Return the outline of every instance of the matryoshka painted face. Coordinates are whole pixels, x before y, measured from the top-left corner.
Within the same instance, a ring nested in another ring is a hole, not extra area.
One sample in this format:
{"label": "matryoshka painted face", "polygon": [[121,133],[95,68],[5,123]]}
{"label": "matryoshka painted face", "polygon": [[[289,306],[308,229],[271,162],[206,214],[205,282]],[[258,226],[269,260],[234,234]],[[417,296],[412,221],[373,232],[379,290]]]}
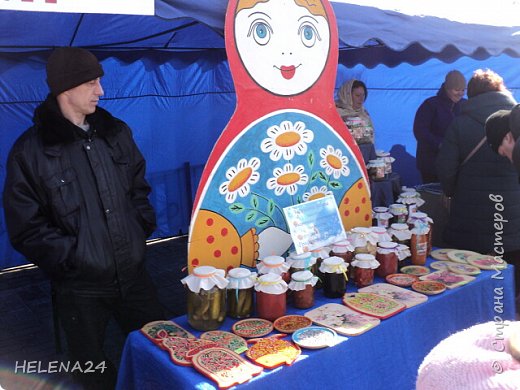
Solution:
{"label": "matryoshka painted face", "polygon": [[239,10],[235,18],[235,39],[239,55],[250,76],[262,87],[275,94],[286,96],[298,94],[310,88],[320,76],[327,60],[330,43],[330,32],[328,22],[324,16],[312,14],[306,7],[296,5],[295,0],[270,0],[266,2],[259,2],[251,8],[244,8]]}

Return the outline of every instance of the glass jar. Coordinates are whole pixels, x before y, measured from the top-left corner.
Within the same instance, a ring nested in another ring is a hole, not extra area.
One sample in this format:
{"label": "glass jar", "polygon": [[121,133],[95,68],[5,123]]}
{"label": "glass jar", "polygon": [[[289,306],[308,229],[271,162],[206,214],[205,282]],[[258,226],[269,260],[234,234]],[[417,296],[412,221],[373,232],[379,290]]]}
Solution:
{"label": "glass jar", "polygon": [[382,151],[378,150],[380,151],[376,151],[376,156],[380,159],[382,159],[385,163],[385,175],[388,176],[392,173],[392,164],[395,160],[395,158],[391,156],[389,152]]}
{"label": "glass jar", "polygon": [[225,289],[229,282],[224,276],[226,271],[210,266],[200,266],[193,269],[192,273],[181,280],[182,283],[187,286],[188,290],[187,297],[187,314],[188,322],[194,329],[202,331],[216,330],[221,326],[225,319],[226,309],[226,296]]}
{"label": "glass jar", "polygon": [[376,256],[376,260],[381,264],[376,270],[376,275],[380,277],[385,278],[386,276],[397,272],[399,259],[398,258],[398,243],[391,241],[387,241],[383,242],[379,242]]}
{"label": "glass jar", "polygon": [[430,230],[429,225],[426,221],[422,220],[416,220],[413,228],[411,231],[412,234],[410,243],[411,259],[412,264],[417,265],[423,265],[426,263],[426,259],[428,255],[428,246],[429,236]]}
{"label": "glass jar", "polygon": [[316,259],[312,256],[311,252],[305,252],[301,254],[297,254],[296,252],[291,252],[287,259],[287,263],[290,267],[288,272],[292,275],[295,272],[306,270],[310,270],[314,274],[316,274]]}
{"label": "glass jar", "polygon": [[412,234],[408,227],[407,223],[393,223],[388,230],[388,232],[392,238],[392,241],[405,245],[409,247],[410,243],[411,236]]}
{"label": "glass jar", "polygon": [[416,227],[420,227],[422,228],[426,226],[428,227],[428,233],[427,231],[428,239],[428,246],[427,255],[431,254],[432,246],[432,228],[433,220],[425,213],[421,212],[411,213],[408,219],[408,223],[410,230]]}
{"label": "glass jar", "polygon": [[425,202],[421,197],[421,195],[415,189],[411,188],[407,188],[405,191],[401,192],[396,202],[404,204],[408,210],[408,214],[414,213],[418,211],[418,208],[422,206]]}
{"label": "glass jar", "polygon": [[389,206],[389,211],[393,216],[390,221],[391,225],[393,223],[406,223],[407,220],[408,210],[406,205],[398,203],[394,203]]}
{"label": "glass jar", "polygon": [[400,268],[407,265],[411,264],[410,258],[411,260],[411,253],[409,247],[406,245],[400,244],[399,243],[397,247],[398,251],[398,255],[399,265]]}
{"label": "glass jar", "polygon": [[377,243],[387,241],[391,241],[392,239],[386,228],[379,226],[374,226],[370,228],[372,232],[373,233],[374,233],[376,237]]}
{"label": "glass jar", "polygon": [[269,273],[273,273],[282,276],[282,278],[287,284],[290,280],[290,276],[289,271],[290,266],[286,263],[285,259],[281,256],[272,255],[264,257],[257,265],[258,274],[261,275]]}
{"label": "glass jar", "polygon": [[373,284],[374,278],[374,270],[379,267],[379,263],[373,255],[367,254],[357,254],[354,259],[352,263],[354,279],[354,282],[358,288],[366,287]]}
{"label": "glass jar", "polygon": [[245,318],[250,316],[253,311],[253,292],[257,274],[245,268],[234,268],[228,271],[227,279],[229,283],[227,287],[227,313],[230,317],[237,318]]}
{"label": "glass jar", "polygon": [[288,286],[286,282],[282,279],[281,275],[270,273],[259,276],[255,285],[256,297],[256,313],[258,317],[271,321],[273,321],[280,317],[284,316],[286,312],[286,294]]}
{"label": "glass jar", "polygon": [[372,181],[381,181],[385,179],[385,164],[384,160],[380,159],[377,159],[373,160],[369,160],[367,167],[369,176]]}
{"label": "glass jar", "polygon": [[317,288],[321,288],[322,286],[322,276],[320,270],[319,272],[319,267],[320,267],[323,260],[324,259],[329,257],[330,255],[331,249],[328,247],[324,247],[312,250],[311,249],[311,253],[312,257],[316,259],[316,271],[315,275],[319,278],[315,286]]}
{"label": "glass jar", "polygon": [[291,281],[287,287],[292,291],[293,305],[295,308],[302,309],[306,309],[312,307],[314,304],[314,287],[318,281],[318,277],[314,275],[308,270],[293,272]]}
{"label": "glass jar", "polygon": [[365,227],[355,227],[350,230],[348,239],[354,247],[355,254],[360,253],[366,253],[371,254],[375,256],[376,252],[377,240],[377,234],[372,232],[371,228]]}
{"label": "glass jar", "polygon": [[348,279],[347,273],[348,265],[341,257],[333,256],[326,259],[324,259],[320,267],[320,270],[323,276],[323,289],[325,297],[334,298],[342,297],[345,293]]}
{"label": "glass jar", "polygon": [[388,212],[388,208],[386,207],[374,207],[372,215],[372,225],[381,227],[388,228],[390,221],[393,216],[392,214]]}

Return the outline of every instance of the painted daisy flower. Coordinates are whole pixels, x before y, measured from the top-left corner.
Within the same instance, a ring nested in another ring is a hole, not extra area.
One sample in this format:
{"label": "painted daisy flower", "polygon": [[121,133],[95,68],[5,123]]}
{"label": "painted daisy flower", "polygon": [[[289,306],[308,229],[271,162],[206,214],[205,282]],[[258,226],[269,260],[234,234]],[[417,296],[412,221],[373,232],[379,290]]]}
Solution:
{"label": "painted daisy flower", "polygon": [[304,169],[303,165],[299,165],[293,168],[292,164],[288,163],[282,168],[276,167],[273,171],[273,177],[269,179],[266,184],[268,189],[274,190],[275,195],[280,196],[286,191],[290,195],[294,195],[297,191],[299,185],[305,185],[308,181],[308,175],[304,173]]}
{"label": "painted daisy flower", "polygon": [[232,203],[236,200],[237,196],[244,197],[250,193],[250,186],[257,183],[260,179],[260,175],[257,171],[260,166],[260,160],[255,157],[248,161],[245,159],[240,159],[236,167],[231,167],[227,170],[225,175],[228,180],[221,184],[219,188],[220,195],[225,195],[225,198],[228,203]]}
{"label": "painted daisy flower", "polygon": [[317,186],[313,186],[312,188],[311,186],[310,192],[305,192],[302,197],[304,201],[308,201],[318,199],[332,194],[332,191],[328,190],[327,186],[321,186],[319,189]]}
{"label": "painted daisy flower", "polygon": [[347,156],[343,156],[341,149],[334,149],[334,146],[328,145],[326,149],[320,149],[320,157],[322,158],[320,161],[320,166],[325,169],[328,176],[333,175],[334,178],[337,179],[342,175],[347,176],[351,173],[348,164],[349,160]]}
{"label": "painted daisy flower", "polygon": [[265,153],[270,153],[270,159],[274,161],[279,161],[282,156],[285,160],[289,160],[293,158],[295,154],[300,155],[304,155],[307,151],[307,144],[313,141],[314,137],[312,130],[306,129],[305,125],[302,121],[298,121],[295,123],[288,121],[284,121],[279,125],[274,125],[268,128],[267,133],[268,137],[261,142],[260,148]]}

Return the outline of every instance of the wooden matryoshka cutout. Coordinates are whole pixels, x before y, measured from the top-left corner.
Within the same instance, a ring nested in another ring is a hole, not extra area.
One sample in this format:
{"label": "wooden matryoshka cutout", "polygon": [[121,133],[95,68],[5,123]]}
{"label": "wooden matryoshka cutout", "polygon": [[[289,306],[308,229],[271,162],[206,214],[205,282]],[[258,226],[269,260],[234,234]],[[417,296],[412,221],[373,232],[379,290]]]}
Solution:
{"label": "wooden matryoshka cutout", "polygon": [[216,143],[203,172],[195,200],[189,237],[188,260],[189,269],[199,265],[211,265],[224,269],[241,266],[255,267],[257,260],[269,255],[282,255],[292,244],[282,208],[332,194],[337,202],[345,229],[357,226],[369,226],[371,222],[371,205],[367,176],[361,152],[337,112],[333,98],[338,54],[338,37],[334,14],[328,0],[230,0],[227,7],[225,30],[226,49],[237,96],[237,107],[227,126]]}

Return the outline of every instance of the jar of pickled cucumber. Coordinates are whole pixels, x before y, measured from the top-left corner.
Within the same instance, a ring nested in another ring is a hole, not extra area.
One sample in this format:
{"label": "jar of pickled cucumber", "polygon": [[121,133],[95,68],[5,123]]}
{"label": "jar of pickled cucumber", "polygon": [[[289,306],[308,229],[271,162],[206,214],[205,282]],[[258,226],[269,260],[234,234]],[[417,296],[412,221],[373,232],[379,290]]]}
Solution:
{"label": "jar of pickled cucumber", "polygon": [[253,292],[257,274],[245,268],[234,268],[228,271],[227,279],[229,283],[227,287],[227,313],[230,317],[237,318],[245,318],[250,316],[253,311]]}
{"label": "jar of pickled cucumber", "polygon": [[289,264],[286,262],[284,257],[275,255],[271,255],[263,258],[257,265],[258,274],[261,275],[269,273],[279,274],[287,284],[290,280],[289,268],[290,268]]}
{"label": "jar of pickled cucumber", "polygon": [[225,319],[226,309],[226,294],[225,289],[229,283],[225,276],[225,271],[211,266],[200,266],[193,269],[192,273],[180,281],[188,288],[187,299],[187,314],[188,322],[194,329],[202,331],[216,330],[221,326]]}
{"label": "jar of pickled cucumber", "polygon": [[288,287],[287,283],[282,279],[281,275],[270,273],[259,276],[255,285],[256,297],[256,315],[261,318],[271,321],[273,321],[280,317],[284,316],[286,312],[286,295]]}
{"label": "jar of pickled cucumber", "polygon": [[312,307],[314,304],[314,287],[318,281],[318,277],[308,270],[299,271],[292,274],[291,282],[289,283],[288,288],[292,291],[293,305],[295,308],[302,309],[306,309]]}

